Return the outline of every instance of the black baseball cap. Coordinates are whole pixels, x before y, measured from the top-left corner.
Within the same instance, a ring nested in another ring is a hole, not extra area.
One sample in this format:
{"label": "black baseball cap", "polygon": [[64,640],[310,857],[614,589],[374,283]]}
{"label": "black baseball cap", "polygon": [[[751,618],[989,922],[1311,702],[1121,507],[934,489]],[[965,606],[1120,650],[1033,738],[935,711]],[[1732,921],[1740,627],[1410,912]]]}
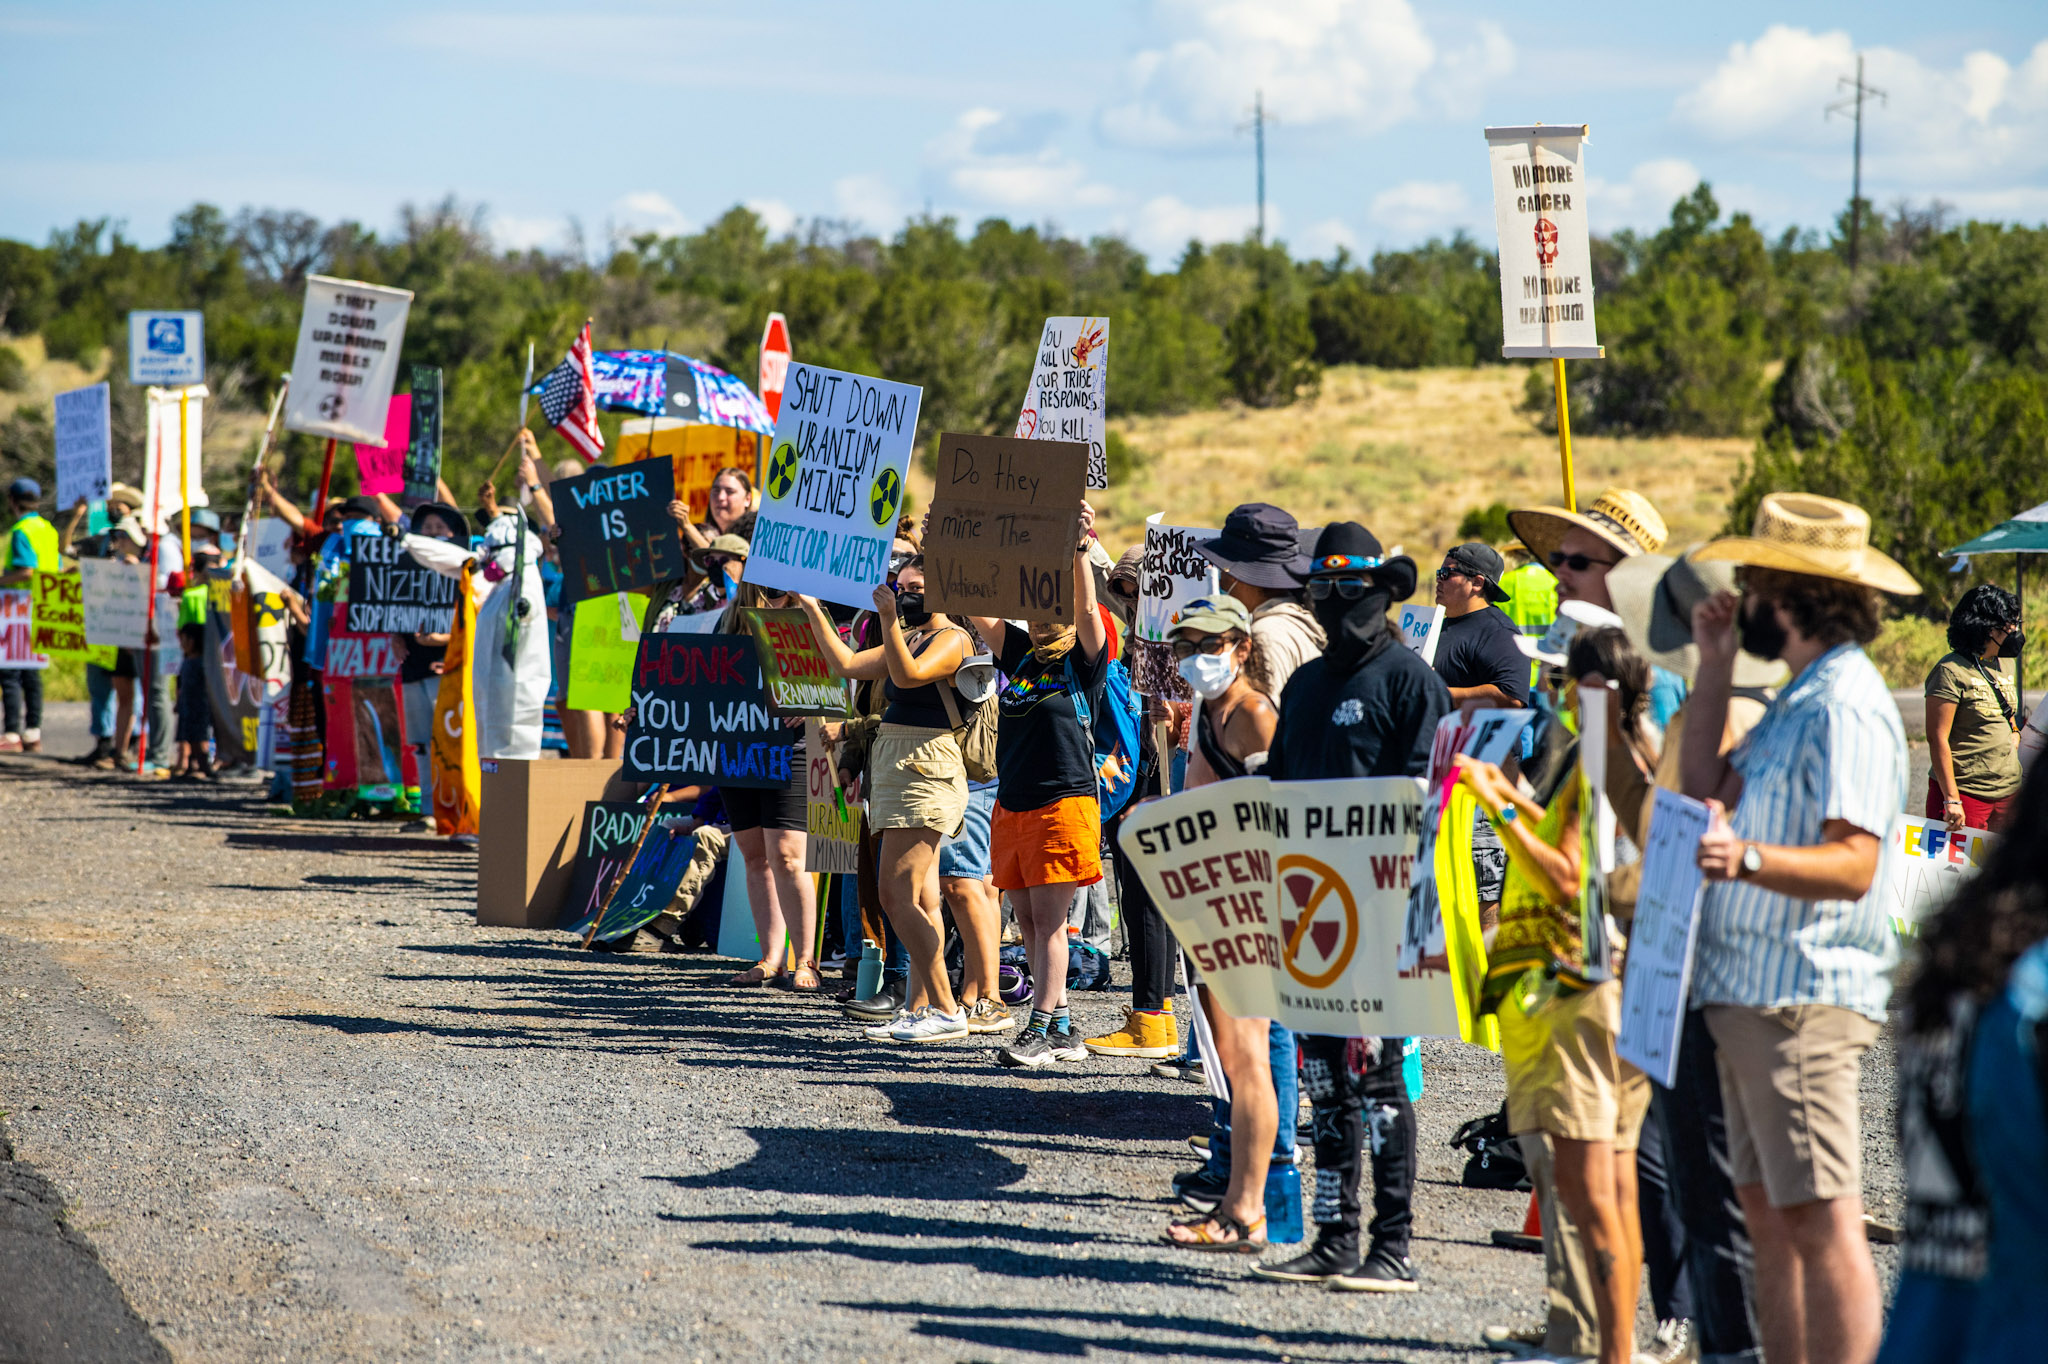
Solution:
{"label": "black baseball cap", "polygon": [[1500,587],[1500,580],[1505,570],[1504,562],[1500,555],[1487,544],[1479,542],[1467,542],[1447,551],[1445,562],[1482,579],[1484,595],[1487,601],[1497,604],[1509,601],[1512,596]]}

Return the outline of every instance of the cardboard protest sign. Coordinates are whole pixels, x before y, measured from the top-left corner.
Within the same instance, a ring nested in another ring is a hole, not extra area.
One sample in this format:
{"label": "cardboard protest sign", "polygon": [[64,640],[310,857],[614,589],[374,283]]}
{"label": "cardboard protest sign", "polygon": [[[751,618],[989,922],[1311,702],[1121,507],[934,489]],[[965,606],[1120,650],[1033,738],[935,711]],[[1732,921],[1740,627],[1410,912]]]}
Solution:
{"label": "cardboard protest sign", "polygon": [[1014,434],[1017,438],[1084,442],[1089,445],[1088,488],[1106,488],[1106,385],[1109,318],[1097,317],[1048,317],[1045,322],[1029,386]]}
{"label": "cardboard protest sign", "polygon": [[391,397],[386,413],[383,441],[379,444],[356,444],[353,448],[359,475],[359,491],[366,496],[381,494],[395,497],[405,490],[405,467],[410,441],[412,399],[408,394]]}
{"label": "cardboard protest sign", "polygon": [[761,453],[766,437],[739,427],[711,425],[667,417],[624,420],[610,462],[621,465],[651,459],[668,458],[673,461],[675,498],[687,503],[692,523],[703,523],[709,516],[709,490],[717,474],[728,467],[744,471],[750,484],[758,484]]}
{"label": "cardboard protest sign", "polygon": [[1268,1017],[1299,1031],[1331,1035],[1460,1036],[1458,1011],[1450,984],[1440,976],[1403,978],[1395,967],[1420,829],[1421,785],[1408,777],[1285,782],[1249,777],[1195,788],[1130,809],[1118,838],[1169,925],[1227,1011],[1239,1017]]}
{"label": "cardboard protest sign", "polygon": [[579,476],[554,482],[549,488],[561,533],[557,544],[562,564],[564,599],[577,601],[646,587],[684,575],[686,563],[677,527],[667,510],[674,497],[674,467],[668,458],[659,458],[621,466],[598,466]]}
{"label": "cardboard protest sign", "polygon": [[0,589],[0,668],[17,669],[42,669],[49,665],[50,659],[33,648],[33,613],[31,593],[28,589]]}
{"label": "cardboard protest sign", "polygon": [[921,402],[921,388],[792,362],[770,450],[754,535],[742,579],[773,589],[798,592],[859,609],[871,606],[873,590],[885,577]]}
{"label": "cardboard protest sign", "polygon": [[805,721],[807,836],[805,870],[812,873],[853,874],[857,872],[861,817],[859,809],[850,805],[839,785],[836,758],[822,739],[822,723],[815,719]]}
{"label": "cardboard protest sign", "polygon": [[443,377],[439,367],[415,365],[411,367],[410,417],[403,473],[403,496],[411,503],[437,500],[441,462]]}
{"label": "cardboard protest sign", "polygon": [[1134,630],[1137,639],[1165,643],[1169,637],[1172,615],[1188,602],[1220,591],[1217,568],[1198,552],[1195,545],[1218,536],[1216,529],[1162,523],[1163,512],[1146,517],[1144,551],[1139,570],[1139,596]]}
{"label": "cardboard protest sign", "polygon": [[1667,1089],[1675,1084],[1704,884],[1696,859],[1697,847],[1711,820],[1707,805],[1659,786],[1654,789],[1652,815],[1642,860],[1638,895],[1625,964],[1618,1053]]}
{"label": "cardboard protest sign", "polygon": [[753,789],[776,789],[792,782],[792,752],[799,732],[786,727],[770,712],[757,656],[749,638],[724,635],[679,635],[643,634],[635,664],[623,771],[628,780],[704,784]]}
{"label": "cardboard protest sign", "polygon": [[924,542],[927,604],[935,611],[1071,624],[1072,576],[1088,457],[1087,448],[1078,442],[1048,442],[948,433],[939,436],[936,487]]}
{"label": "cardboard protest sign", "polygon": [[1398,632],[1403,643],[1422,658],[1424,662],[1433,665],[1446,612],[1443,606],[1408,603],[1402,606],[1398,618]]}
{"label": "cardboard protest sign", "polygon": [[1605,354],[1596,337],[1586,197],[1585,124],[1486,128],[1498,236],[1504,358],[1600,358]]}
{"label": "cardboard protest sign", "polygon": [[675,897],[696,850],[696,835],[683,831],[678,820],[658,817],[659,821],[615,891],[595,934],[595,941],[613,941],[639,929],[667,909]]}
{"label": "cardboard protest sign", "polygon": [[[33,571],[30,588],[32,619],[31,650],[54,659],[82,658],[95,651],[86,639],[83,588],[80,574],[75,568],[58,571],[39,568]],[[110,658],[95,658],[103,667],[112,663]]]}
{"label": "cardboard protest sign", "polygon": [[1916,935],[1919,924],[1948,901],[1962,884],[1981,867],[1995,836],[1988,831],[1966,827],[1950,831],[1943,821],[1902,814],[1896,817],[1886,839],[1876,880],[1880,902],[1898,932]]}
{"label": "cardboard protest sign", "polygon": [[134,311],[129,313],[129,381],[136,386],[175,386],[196,385],[204,382],[204,317],[199,311]]}
{"label": "cardboard protest sign", "polygon": [[[149,566],[144,563],[105,559],[87,559],[79,561],[87,639],[90,644],[139,649],[144,648],[149,606]],[[159,593],[156,614],[161,634],[171,634],[160,623],[175,621],[177,605],[167,594]]]}
{"label": "cardboard protest sign", "polygon": [[[580,935],[586,933],[603,904],[604,897],[638,843],[650,811],[640,802],[588,801],[577,831],[578,842],[572,879],[559,913],[558,927]],[[665,829],[682,817],[671,813],[655,816],[659,822],[635,864],[634,874],[620,887],[596,939],[606,942],[639,928],[668,907],[693,850],[693,836],[680,835],[681,849],[671,847]],[[671,865],[676,875],[664,897],[658,893]],[[680,861],[669,855],[680,851]]]}
{"label": "cardboard protest sign", "polygon": [[409,291],[309,274],[283,422],[288,430],[360,444],[381,444],[413,293]]}
{"label": "cardboard protest sign", "polygon": [[777,714],[787,716],[805,715],[839,718],[849,713],[850,691],[847,681],[834,675],[804,610],[753,608],[742,612],[742,622],[754,641],[770,704]]}
{"label": "cardboard protest sign", "polygon": [[393,637],[389,633],[357,631],[349,621],[349,603],[333,603],[324,674],[329,677],[340,679],[376,677],[394,677],[399,673],[401,662]]}
{"label": "cardboard protest sign", "polygon": [[110,386],[105,382],[57,394],[53,397],[56,508],[67,511],[82,499],[89,502],[106,499],[111,485]]}
{"label": "cardboard protest sign", "polygon": [[353,789],[358,799],[368,802],[394,802],[419,785],[415,755],[403,734],[401,697],[396,680],[387,676],[337,676],[330,670],[322,675],[323,699],[326,711],[324,789],[334,791]]}
{"label": "cardboard protest sign", "polygon": [[419,564],[405,549],[401,539],[380,534],[351,536],[347,612],[350,631],[363,634],[393,633],[406,634],[445,633],[449,628],[459,589],[458,581]]}
{"label": "cardboard protest sign", "polygon": [[[202,480],[203,410],[208,391],[203,386],[181,389],[149,389],[146,393],[145,459],[141,517],[146,529],[153,512],[168,526],[174,523],[174,514],[186,506],[203,507],[209,504]],[[181,479],[181,438],[183,443]],[[181,407],[184,414],[181,432]]]}
{"label": "cardboard protest sign", "polygon": [[622,593],[610,598],[590,598],[577,604],[573,617],[568,672],[562,704],[567,709],[622,713],[630,703],[631,676],[647,602],[644,594]]}
{"label": "cardboard protest sign", "polygon": [[290,550],[294,532],[290,524],[278,517],[257,518],[251,527],[245,529],[245,556],[279,579],[288,582],[295,575]]}

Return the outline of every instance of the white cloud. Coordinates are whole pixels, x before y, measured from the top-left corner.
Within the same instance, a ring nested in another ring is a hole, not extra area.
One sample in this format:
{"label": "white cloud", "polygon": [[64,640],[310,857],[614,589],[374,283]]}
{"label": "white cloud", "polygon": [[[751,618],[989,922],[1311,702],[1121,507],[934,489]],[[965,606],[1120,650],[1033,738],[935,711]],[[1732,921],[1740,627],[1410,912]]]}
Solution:
{"label": "white cloud", "polygon": [[925,159],[947,188],[975,204],[1023,214],[1054,214],[1080,206],[1101,206],[1118,197],[1109,187],[1090,181],[1083,165],[1058,151],[1053,140],[1061,120],[1051,113],[1018,117],[983,106],[964,111],[952,126],[926,144]]}
{"label": "white cloud", "polygon": [[500,250],[521,251],[566,245],[569,235],[566,218],[510,215],[494,212],[488,218],[488,233]]}
{"label": "white cloud", "polygon": [[839,214],[860,224],[871,231],[886,236],[895,232],[906,216],[896,191],[879,177],[871,175],[854,175],[838,179],[833,186],[835,205]]}
{"label": "white cloud", "polygon": [[1466,190],[1455,181],[1410,181],[1392,187],[1376,195],[1370,204],[1369,218],[1381,239],[1412,238],[1470,225],[1473,216]]}
{"label": "white cloud", "polygon": [[[1916,193],[1938,193],[2048,168],[2048,40],[2043,40],[2015,67],[1997,53],[1971,51],[1952,67],[1931,66],[1910,53],[1882,47],[1863,50],[1865,81],[1887,93],[1885,101],[1865,103],[1865,179],[1912,181]],[[1849,132],[1840,119],[1824,119],[1823,108],[1845,96],[1840,81],[1856,72],[1857,48],[1847,31],[1820,32],[1774,24],[1752,42],[1734,44],[1712,74],[1677,101],[1677,116],[1711,138],[1732,143],[1751,143],[1809,158],[1839,158],[1848,150]]]}
{"label": "white cloud", "polygon": [[745,206],[759,217],[771,236],[780,237],[791,231],[796,222],[796,213],[782,200],[771,198],[753,198],[745,201]]}
{"label": "white cloud", "polygon": [[1453,35],[1449,51],[1442,50],[1406,0],[1300,0],[1281,6],[1265,0],[1155,0],[1155,23],[1167,36],[1163,45],[1139,52],[1129,65],[1131,96],[1104,109],[1099,126],[1109,140],[1133,146],[1181,147],[1213,144],[1230,138],[1249,112],[1255,91],[1263,91],[1266,110],[1287,127],[1333,126],[1362,134],[1383,130],[1415,114],[1422,103],[1468,110],[1486,85],[1513,67],[1513,49],[1499,27],[1485,23]]}
{"label": "white cloud", "polygon": [[1310,225],[1298,235],[1292,244],[1295,256],[1317,259],[1329,258],[1341,247],[1355,253],[1358,246],[1358,239],[1354,230],[1340,219],[1329,218]]}
{"label": "white cloud", "polygon": [[1692,191],[1703,177],[1694,164],[1679,158],[1658,158],[1636,164],[1624,182],[1609,182],[1596,175],[1589,176],[1586,200],[1589,214],[1596,230],[1605,231],[1621,227],[1658,227],[1667,221],[1672,204]]}
{"label": "white cloud", "polygon": [[680,235],[693,229],[694,224],[664,195],[657,191],[643,190],[626,193],[615,200],[611,207],[611,218],[617,236],[626,237],[650,231],[666,236]]}
{"label": "white cloud", "polygon": [[[1111,226],[1157,260],[1175,258],[1191,239],[1208,244],[1227,241],[1240,241],[1252,233],[1258,221],[1257,206],[1249,203],[1202,207],[1190,206],[1175,196],[1163,195],[1147,200],[1129,220],[1120,215]],[[1278,236],[1282,218],[1276,206],[1267,205],[1267,228],[1269,237]]]}

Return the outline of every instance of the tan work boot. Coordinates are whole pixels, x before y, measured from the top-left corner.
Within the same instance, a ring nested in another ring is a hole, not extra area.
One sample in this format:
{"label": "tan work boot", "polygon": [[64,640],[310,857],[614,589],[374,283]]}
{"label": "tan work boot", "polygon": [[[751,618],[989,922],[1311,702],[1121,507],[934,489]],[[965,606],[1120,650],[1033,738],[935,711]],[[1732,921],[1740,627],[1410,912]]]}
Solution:
{"label": "tan work boot", "polygon": [[1101,1037],[1085,1039],[1083,1045],[1091,1052],[1102,1055],[1141,1058],[1163,1058],[1179,1055],[1180,1043],[1175,1020],[1169,1006],[1167,1010],[1151,1013],[1127,1009],[1124,1027]]}

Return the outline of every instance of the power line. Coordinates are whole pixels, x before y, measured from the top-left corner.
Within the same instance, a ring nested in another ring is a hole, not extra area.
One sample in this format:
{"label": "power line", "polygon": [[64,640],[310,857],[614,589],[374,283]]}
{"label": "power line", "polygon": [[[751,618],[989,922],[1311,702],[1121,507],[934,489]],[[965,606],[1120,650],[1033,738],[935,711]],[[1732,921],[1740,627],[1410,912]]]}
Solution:
{"label": "power line", "polygon": [[1848,87],[1853,93],[1826,106],[1825,116],[1830,117],[1838,113],[1853,114],[1854,129],[1853,142],[1851,222],[1850,226],[1849,267],[1853,278],[1858,266],[1860,246],[1860,224],[1863,201],[1861,193],[1861,164],[1864,104],[1867,97],[1875,96],[1879,101],[1887,101],[1887,93],[1866,83],[1864,79],[1864,56],[1858,53],[1856,74],[1853,79],[1846,76],[1838,78],[1838,87]]}

